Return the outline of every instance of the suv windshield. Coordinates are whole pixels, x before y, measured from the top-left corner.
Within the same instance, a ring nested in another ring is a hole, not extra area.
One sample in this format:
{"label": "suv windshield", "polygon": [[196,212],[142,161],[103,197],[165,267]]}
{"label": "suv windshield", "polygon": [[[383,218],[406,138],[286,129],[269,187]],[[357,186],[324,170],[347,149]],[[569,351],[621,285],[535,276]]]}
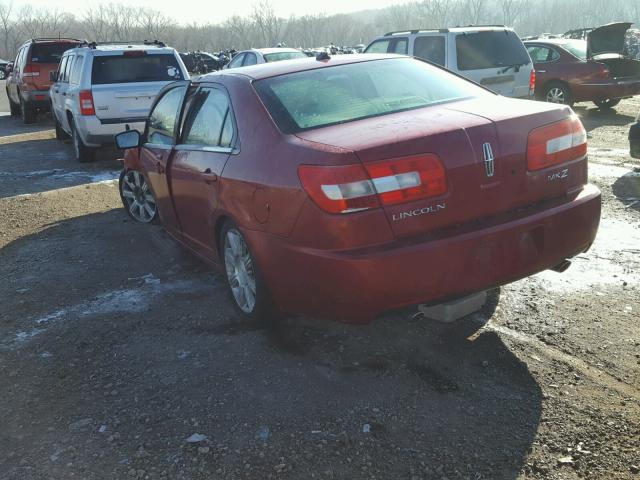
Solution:
{"label": "suv windshield", "polygon": [[285,133],[293,133],[304,130],[414,109],[474,96],[492,95],[485,90],[461,78],[421,61],[409,58],[396,58],[349,64],[298,72],[256,81],[254,86],[279,128]]}
{"label": "suv windshield", "polygon": [[77,46],[76,44],[68,43],[41,43],[43,44],[33,43],[31,51],[31,62],[44,64],[47,63],[55,64],[59,63],[64,52]]}
{"label": "suv windshield", "polygon": [[92,84],[104,84],[127,83],[182,80],[183,77],[176,58],[173,54],[140,54],[136,52],[129,52],[136,55],[121,55],[97,56],[93,58],[92,79]]}
{"label": "suv windshield", "polygon": [[272,62],[292,59],[299,58],[306,58],[305,54],[301,52],[280,52],[276,53],[266,54],[264,56],[265,62]]}
{"label": "suv windshield", "polygon": [[485,31],[459,34],[456,38],[457,58],[458,70],[476,70],[528,64],[531,60],[522,42],[514,32],[509,30],[497,30],[495,31]]}

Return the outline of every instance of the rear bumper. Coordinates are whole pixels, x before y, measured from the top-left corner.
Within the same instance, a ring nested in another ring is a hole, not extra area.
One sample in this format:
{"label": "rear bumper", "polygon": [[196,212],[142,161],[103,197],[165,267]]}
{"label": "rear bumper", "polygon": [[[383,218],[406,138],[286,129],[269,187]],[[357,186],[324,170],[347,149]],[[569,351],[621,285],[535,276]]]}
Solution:
{"label": "rear bumper", "polygon": [[640,78],[633,78],[631,79],[612,79],[608,81],[593,83],[582,84],[575,93],[577,101],[589,100],[612,99],[618,99],[630,97],[640,94]]}
{"label": "rear bumper", "polygon": [[81,138],[86,145],[92,147],[97,147],[106,144],[113,144],[115,135],[125,130],[127,124],[132,129],[136,129],[142,132],[146,124],[138,119],[132,119],[136,122],[125,121],[131,119],[121,119],[125,122],[119,123],[112,123],[115,121],[108,121],[106,123],[95,116],[78,116],[73,118]]}
{"label": "rear bumper", "polygon": [[21,90],[20,92],[22,99],[27,105],[31,107],[36,108],[43,110],[50,110],[50,101],[49,90]]}
{"label": "rear bumper", "polygon": [[566,201],[523,214],[513,214],[509,220],[497,223],[487,220],[483,227],[442,233],[431,238],[399,240],[389,244],[354,251],[331,252],[312,250],[291,244],[284,239],[260,232],[247,231],[246,235],[276,305],[285,312],[311,315],[351,323],[366,323],[384,312],[422,303],[427,303],[463,295],[511,282],[555,266],[565,259],[587,250],[595,238],[599,223],[601,206],[600,192],[595,186],[589,185]]}

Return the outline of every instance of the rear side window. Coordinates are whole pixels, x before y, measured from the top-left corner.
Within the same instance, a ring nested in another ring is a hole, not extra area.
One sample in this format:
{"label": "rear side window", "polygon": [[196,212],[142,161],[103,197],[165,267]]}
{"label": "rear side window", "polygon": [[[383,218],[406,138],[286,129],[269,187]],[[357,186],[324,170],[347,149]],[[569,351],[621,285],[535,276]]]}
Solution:
{"label": "rear side window", "polygon": [[78,55],[75,60],[69,77],[69,82],[76,85],[80,83],[81,72],[84,56]]}
{"label": "rear side window", "polygon": [[445,62],[445,37],[440,35],[441,36],[421,36],[416,38],[414,44],[414,56],[424,59],[439,65],[444,66]]}
{"label": "rear side window", "polygon": [[491,95],[483,89],[446,71],[421,61],[409,58],[397,58],[350,64],[304,71],[265,79],[254,82],[256,90],[280,129],[285,133],[293,133],[309,129],[404,111],[475,96]]}
{"label": "rear side window", "polygon": [[147,54],[135,52],[127,52],[131,55],[96,56],[93,60],[92,75],[92,84],[109,84],[166,81],[182,80],[183,77],[176,58],[173,54]]}
{"label": "rear side window", "polygon": [[31,49],[31,62],[43,64],[49,63],[58,64],[60,61],[64,52],[75,47],[77,45],[66,43],[64,44],[48,43],[39,44],[34,42]]}
{"label": "rear side window", "polygon": [[305,54],[301,52],[281,52],[277,53],[273,53],[264,55],[265,62],[272,62],[292,59],[299,58],[306,58]]}
{"label": "rear side window", "polygon": [[527,65],[530,61],[529,55],[521,41],[513,31],[507,30],[497,30],[458,34],[456,38],[457,64],[459,70],[475,70],[495,68],[517,65]]}
{"label": "rear side window", "polygon": [[227,95],[222,91],[216,88],[204,87],[195,94],[191,102],[189,117],[185,123],[183,139],[184,144],[195,145],[230,147],[233,135],[233,120]]}
{"label": "rear side window", "polygon": [[186,88],[187,87],[176,87],[166,93],[158,102],[149,117],[148,124],[147,143],[158,145],[173,145],[175,138],[175,129],[176,123]]}
{"label": "rear side window", "polygon": [[375,41],[367,47],[364,53],[386,53],[403,54],[407,54],[408,50],[408,42],[406,37],[383,39]]}

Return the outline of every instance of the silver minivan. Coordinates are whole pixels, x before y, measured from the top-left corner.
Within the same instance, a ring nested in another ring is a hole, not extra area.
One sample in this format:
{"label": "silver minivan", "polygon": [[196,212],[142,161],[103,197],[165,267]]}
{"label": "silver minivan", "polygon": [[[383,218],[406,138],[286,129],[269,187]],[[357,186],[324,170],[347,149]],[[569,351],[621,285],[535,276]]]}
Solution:
{"label": "silver minivan", "polygon": [[68,50],[63,55],[57,72],[52,72],[52,85],[50,89],[51,108],[55,122],[56,138],[61,139],[71,136],[76,159],[81,162],[91,161],[97,149],[102,146],[114,143],[114,135],[128,127],[142,131],[154,98],[163,87],[172,81],[189,79],[189,74],[176,50],[158,42],[148,43],[126,43],[88,44]]}
{"label": "silver minivan", "polygon": [[502,26],[469,26],[443,29],[427,30],[414,30],[390,32],[372,41],[365,50],[365,53],[389,53],[409,55],[423,59],[446,68],[504,96],[519,98],[533,98],[535,83],[535,74],[530,56],[517,34],[510,28]]}

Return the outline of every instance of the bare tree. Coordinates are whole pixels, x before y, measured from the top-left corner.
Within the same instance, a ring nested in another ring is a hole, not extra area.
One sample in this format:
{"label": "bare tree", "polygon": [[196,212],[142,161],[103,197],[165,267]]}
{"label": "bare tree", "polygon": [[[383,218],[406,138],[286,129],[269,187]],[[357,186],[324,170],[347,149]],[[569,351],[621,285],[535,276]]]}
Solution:
{"label": "bare tree", "polygon": [[281,40],[281,36],[285,22],[284,19],[278,17],[275,12],[271,4],[268,0],[263,0],[258,3],[254,4],[251,19],[253,21],[254,27],[260,35],[263,46],[273,46]]}

